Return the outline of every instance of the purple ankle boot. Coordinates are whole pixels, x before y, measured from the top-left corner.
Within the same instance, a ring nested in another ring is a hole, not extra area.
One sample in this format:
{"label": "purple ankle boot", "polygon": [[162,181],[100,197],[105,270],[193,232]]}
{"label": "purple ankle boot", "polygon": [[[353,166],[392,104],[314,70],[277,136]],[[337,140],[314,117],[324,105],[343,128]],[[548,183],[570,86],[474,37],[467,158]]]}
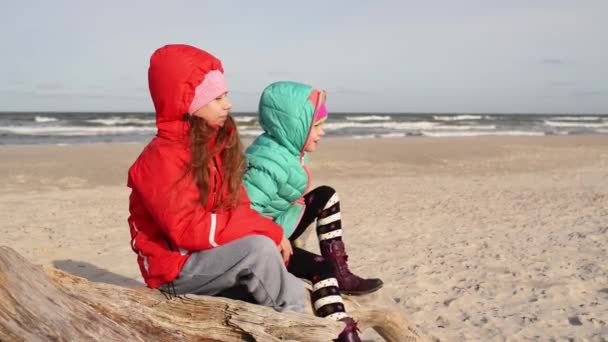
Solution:
{"label": "purple ankle boot", "polygon": [[348,256],[345,251],[345,247],[343,241],[339,240],[333,240],[335,241],[321,243],[321,252],[324,258],[328,259],[334,267],[340,290],[343,294],[354,295],[361,295],[370,293],[379,290],[383,285],[382,280],[376,278],[366,279],[360,277],[352,273],[349,269],[347,264]]}
{"label": "purple ankle boot", "polygon": [[344,329],[339,335],[335,342],[362,342],[358,334],[359,328],[358,330],[357,323],[351,317],[347,317],[340,320],[346,323],[346,327]]}

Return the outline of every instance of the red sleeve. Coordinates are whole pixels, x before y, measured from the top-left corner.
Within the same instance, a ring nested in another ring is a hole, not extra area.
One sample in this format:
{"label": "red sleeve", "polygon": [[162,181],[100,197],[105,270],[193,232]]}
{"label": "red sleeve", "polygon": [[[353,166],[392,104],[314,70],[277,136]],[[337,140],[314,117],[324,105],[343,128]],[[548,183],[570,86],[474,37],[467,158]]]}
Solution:
{"label": "red sleeve", "polygon": [[233,240],[245,236],[254,234],[267,236],[275,242],[275,244],[279,245],[283,236],[283,229],[269,218],[263,216],[253,209],[251,207],[251,203],[248,197],[244,186],[241,186],[239,201],[239,205],[233,210],[229,230],[225,232],[222,240],[227,239]]}
{"label": "red sleeve", "polygon": [[190,251],[203,250],[214,247],[209,239],[212,223],[212,215],[200,203],[198,198],[199,193],[190,175],[184,176],[183,162],[172,149],[164,150],[152,147],[148,147],[129,171],[130,182],[132,187],[140,193],[144,205],[155,221],[172,244]]}

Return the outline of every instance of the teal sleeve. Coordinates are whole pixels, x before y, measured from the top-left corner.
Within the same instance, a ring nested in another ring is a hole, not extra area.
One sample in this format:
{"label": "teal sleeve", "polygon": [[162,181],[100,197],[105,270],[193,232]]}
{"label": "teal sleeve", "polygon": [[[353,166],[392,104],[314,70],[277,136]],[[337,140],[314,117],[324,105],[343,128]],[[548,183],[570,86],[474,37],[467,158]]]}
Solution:
{"label": "teal sleeve", "polygon": [[301,218],[305,208],[303,204],[293,203],[287,210],[282,212],[276,219],[275,222],[280,225],[283,229],[285,236],[290,237],[295,230]]}
{"label": "teal sleeve", "polygon": [[277,183],[272,175],[266,171],[255,168],[249,168],[245,174],[243,183],[244,183],[248,195],[251,202],[251,207],[263,215],[268,217],[268,210],[266,210],[270,204],[278,195],[278,187]]}

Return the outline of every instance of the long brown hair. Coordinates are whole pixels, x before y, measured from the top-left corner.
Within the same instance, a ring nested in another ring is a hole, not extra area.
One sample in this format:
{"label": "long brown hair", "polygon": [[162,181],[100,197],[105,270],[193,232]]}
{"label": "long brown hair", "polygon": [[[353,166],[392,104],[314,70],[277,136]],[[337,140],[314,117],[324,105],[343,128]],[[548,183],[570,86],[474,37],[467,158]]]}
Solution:
{"label": "long brown hair", "polygon": [[[221,188],[216,195],[214,209],[235,207],[238,203],[242,180],[246,164],[242,144],[238,135],[236,124],[230,115],[224,125],[216,132],[213,128],[209,127],[204,119],[194,116],[190,116],[190,139],[192,158],[190,169],[200,193],[199,202],[206,206],[209,200],[210,174],[209,166],[212,161],[212,157],[217,154],[219,150],[222,163],[220,171],[224,176]],[[214,143],[210,145],[211,139],[215,139]]]}

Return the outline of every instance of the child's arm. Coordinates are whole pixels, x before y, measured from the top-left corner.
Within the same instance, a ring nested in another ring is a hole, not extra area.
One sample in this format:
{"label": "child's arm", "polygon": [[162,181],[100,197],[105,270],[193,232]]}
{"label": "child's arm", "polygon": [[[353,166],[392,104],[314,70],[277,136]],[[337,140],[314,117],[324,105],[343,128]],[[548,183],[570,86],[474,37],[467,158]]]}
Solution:
{"label": "child's arm", "polygon": [[249,168],[244,177],[244,184],[246,188],[248,196],[251,202],[251,207],[258,212],[263,213],[265,208],[267,208],[272,201],[278,196],[278,183],[275,175],[272,174],[266,170],[255,168]]}
{"label": "child's arm", "polygon": [[250,167],[246,173],[244,181],[251,203],[251,207],[262,214],[269,217],[283,228],[285,236],[289,236],[294,230],[303,209],[303,203],[296,202],[291,203],[279,196],[279,185],[287,182],[288,173],[279,168],[266,167],[262,168]]}

